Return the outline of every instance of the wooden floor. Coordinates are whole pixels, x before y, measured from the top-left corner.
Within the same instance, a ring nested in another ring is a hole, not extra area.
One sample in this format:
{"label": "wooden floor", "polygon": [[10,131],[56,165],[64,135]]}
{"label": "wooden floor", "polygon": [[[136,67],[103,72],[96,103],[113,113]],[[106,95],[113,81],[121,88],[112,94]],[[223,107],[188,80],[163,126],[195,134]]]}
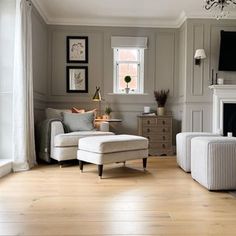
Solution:
{"label": "wooden floor", "polygon": [[191,175],[184,172],[178,168],[174,158],[163,158],[149,157],[147,173],[143,172],[141,160],[128,162],[125,168],[122,164],[107,165],[104,169],[104,177],[101,181],[97,176],[97,170],[95,165],[85,165],[84,173],[80,174],[78,166],[72,166],[60,168],[56,165],[50,166],[41,166],[27,172],[12,174],[0,179],[0,235],[61,236],[88,235],[180,235],[194,235],[198,236],[207,235],[217,236],[236,235],[236,198],[226,192],[210,192],[191,179]]}

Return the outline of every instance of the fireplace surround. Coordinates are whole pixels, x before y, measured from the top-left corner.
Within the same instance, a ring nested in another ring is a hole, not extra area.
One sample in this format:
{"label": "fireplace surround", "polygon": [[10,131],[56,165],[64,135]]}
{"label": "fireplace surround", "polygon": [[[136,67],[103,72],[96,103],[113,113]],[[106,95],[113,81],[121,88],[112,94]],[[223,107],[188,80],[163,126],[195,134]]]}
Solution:
{"label": "fireplace surround", "polygon": [[236,123],[235,126],[233,120],[236,121],[236,85],[213,85],[209,87],[209,88],[213,90],[213,108],[212,121],[213,119],[212,128],[212,132],[216,133],[220,133],[227,136],[227,132],[233,132],[233,136],[236,136]]}

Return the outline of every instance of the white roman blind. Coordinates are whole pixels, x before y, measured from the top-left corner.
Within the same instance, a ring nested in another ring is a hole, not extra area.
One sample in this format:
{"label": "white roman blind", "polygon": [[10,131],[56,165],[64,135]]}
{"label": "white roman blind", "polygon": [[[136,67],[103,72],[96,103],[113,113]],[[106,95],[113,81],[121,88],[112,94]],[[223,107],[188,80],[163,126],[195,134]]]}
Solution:
{"label": "white roman blind", "polygon": [[126,37],[116,36],[112,36],[111,39],[111,48],[139,48],[146,49],[147,47],[148,42],[148,38],[146,37]]}

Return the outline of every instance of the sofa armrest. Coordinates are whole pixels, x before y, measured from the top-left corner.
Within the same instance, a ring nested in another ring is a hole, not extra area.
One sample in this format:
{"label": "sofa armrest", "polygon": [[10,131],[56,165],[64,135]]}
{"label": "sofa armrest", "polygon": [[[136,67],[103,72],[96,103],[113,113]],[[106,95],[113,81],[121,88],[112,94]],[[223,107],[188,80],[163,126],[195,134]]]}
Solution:
{"label": "sofa armrest", "polygon": [[53,157],[54,149],[54,142],[55,136],[59,134],[63,134],[64,133],[64,129],[63,125],[61,121],[53,121],[51,124],[51,134],[50,147],[51,151],[50,153],[50,157]]}

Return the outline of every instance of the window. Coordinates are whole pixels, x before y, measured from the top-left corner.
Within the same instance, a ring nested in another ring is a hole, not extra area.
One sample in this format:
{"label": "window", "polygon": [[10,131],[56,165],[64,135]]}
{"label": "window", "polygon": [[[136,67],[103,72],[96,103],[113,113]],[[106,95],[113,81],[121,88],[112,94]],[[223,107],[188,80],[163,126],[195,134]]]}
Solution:
{"label": "window", "polygon": [[128,86],[129,86],[130,90],[130,93],[143,93],[144,73],[144,49],[136,48],[114,48],[114,64],[113,81],[114,85],[113,92],[116,93],[124,93],[126,85],[124,78],[127,75],[131,76],[132,79]]}
{"label": "window", "polygon": [[112,36],[111,39],[111,46],[113,49],[113,93],[125,93],[125,89],[127,85],[124,80],[125,76],[129,75],[132,79],[128,85],[131,94],[140,94],[144,93],[144,51],[147,47],[147,37],[128,37]]}

